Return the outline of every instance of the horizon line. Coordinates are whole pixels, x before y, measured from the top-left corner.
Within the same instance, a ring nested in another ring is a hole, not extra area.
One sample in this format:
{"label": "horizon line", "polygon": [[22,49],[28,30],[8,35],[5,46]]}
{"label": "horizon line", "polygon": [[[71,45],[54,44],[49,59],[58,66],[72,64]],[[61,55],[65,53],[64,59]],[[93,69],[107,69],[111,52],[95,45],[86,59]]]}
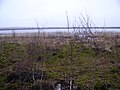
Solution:
{"label": "horizon line", "polygon": [[15,30],[32,30],[39,29],[37,30],[44,29],[120,29],[120,26],[116,27],[111,26],[111,27],[106,26],[108,27],[74,27],[60,26],[52,26],[50,27],[0,27],[0,31],[4,31]]}

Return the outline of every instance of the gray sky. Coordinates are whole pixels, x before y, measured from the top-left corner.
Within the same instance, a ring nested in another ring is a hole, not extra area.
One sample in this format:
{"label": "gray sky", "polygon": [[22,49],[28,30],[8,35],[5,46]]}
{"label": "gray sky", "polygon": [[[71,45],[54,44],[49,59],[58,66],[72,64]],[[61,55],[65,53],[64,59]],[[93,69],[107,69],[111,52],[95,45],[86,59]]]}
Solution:
{"label": "gray sky", "polygon": [[91,17],[91,18],[96,25],[97,26],[104,26],[104,20],[106,26],[120,26],[120,0],[0,0],[0,27],[13,27],[20,26],[24,27],[31,26],[36,26],[35,22],[35,18],[36,19],[40,26],[66,26],[66,14],[65,12],[67,11],[69,17],[70,25],[71,25],[74,23],[75,17],[77,20],[80,14],[81,13],[85,14],[85,10]]}

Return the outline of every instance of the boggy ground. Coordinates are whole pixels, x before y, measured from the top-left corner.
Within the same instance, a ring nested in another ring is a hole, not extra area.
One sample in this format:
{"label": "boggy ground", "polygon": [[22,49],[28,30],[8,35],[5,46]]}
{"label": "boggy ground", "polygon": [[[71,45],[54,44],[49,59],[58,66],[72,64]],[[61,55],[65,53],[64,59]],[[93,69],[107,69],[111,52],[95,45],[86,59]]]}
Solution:
{"label": "boggy ground", "polygon": [[[95,39],[96,43],[91,39],[86,39],[78,37],[48,37],[26,37],[22,36],[22,37],[18,36],[20,37],[1,37],[0,48],[0,90],[55,90],[57,84],[61,84],[62,86],[62,90],[69,90],[70,86],[69,82],[73,80],[72,86],[72,90],[119,90],[120,88],[120,60],[119,49],[120,49],[118,40],[115,41],[110,39],[110,37],[106,37],[101,39]],[[109,49],[106,49],[108,45]]]}

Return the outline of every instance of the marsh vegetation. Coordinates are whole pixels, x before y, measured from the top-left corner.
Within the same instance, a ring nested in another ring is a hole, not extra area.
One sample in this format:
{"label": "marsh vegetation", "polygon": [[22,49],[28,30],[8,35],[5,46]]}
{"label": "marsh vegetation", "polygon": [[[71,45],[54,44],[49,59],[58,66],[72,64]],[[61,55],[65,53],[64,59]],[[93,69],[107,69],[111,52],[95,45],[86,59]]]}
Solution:
{"label": "marsh vegetation", "polygon": [[14,34],[10,36],[0,36],[0,90],[56,90],[57,84],[61,85],[61,90],[119,90],[120,88],[120,54],[120,33],[102,32],[93,33],[87,32],[63,33],[63,32],[54,34],[56,33],[51,34],[47,33],[41,33],[32,34],[24,35],[20,35]]}

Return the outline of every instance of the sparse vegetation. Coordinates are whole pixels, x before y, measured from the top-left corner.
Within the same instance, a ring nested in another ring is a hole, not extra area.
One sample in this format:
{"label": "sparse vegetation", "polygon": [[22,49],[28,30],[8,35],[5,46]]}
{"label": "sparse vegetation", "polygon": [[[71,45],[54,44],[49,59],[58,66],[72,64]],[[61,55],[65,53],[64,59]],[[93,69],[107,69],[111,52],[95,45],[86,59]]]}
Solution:
{"label": "sparse vegetation", "polygon": [[[120,42],[119,33],[109,35],[111,33],[107,32],[107,33],[104,32],[98,40],[99,42],[99,45],[102,44],[102,48],[97,47],[97,50],[94,46],[94,42],[92,45],[92,40],[89,36],[89,39],[85,39],[87,41],[83,42],[84,38],[82,38],[83,40],[81,41],[81,37],[74,35],[76,36],[73,35],[69,37],[64,35],[65,36],[62,35],[58,37],[54,36],[54,35],[50,37],[47,34],[43,36],[41,32],[39,36],[19,36],[10,37],[6,36],[1,36],[0,49],[0,90],[54,90],[55,86],[54,85],[61,80],[67,81],[72,80],[74,81],[74,86],[78,89],[72,89],[75,90],[119,90],[120,88],[120,62],[118,58],[120,58],[119,51],[120,47],[119,46]],[[63,87],[67,90],[68,87],[63,85]],[[115,36],[115,41],[111,38]],[[111,48],[107,49],[105,48],[109,48],[106,46],[108,46]],[[99,41],[100,39],[102,42]]]}

